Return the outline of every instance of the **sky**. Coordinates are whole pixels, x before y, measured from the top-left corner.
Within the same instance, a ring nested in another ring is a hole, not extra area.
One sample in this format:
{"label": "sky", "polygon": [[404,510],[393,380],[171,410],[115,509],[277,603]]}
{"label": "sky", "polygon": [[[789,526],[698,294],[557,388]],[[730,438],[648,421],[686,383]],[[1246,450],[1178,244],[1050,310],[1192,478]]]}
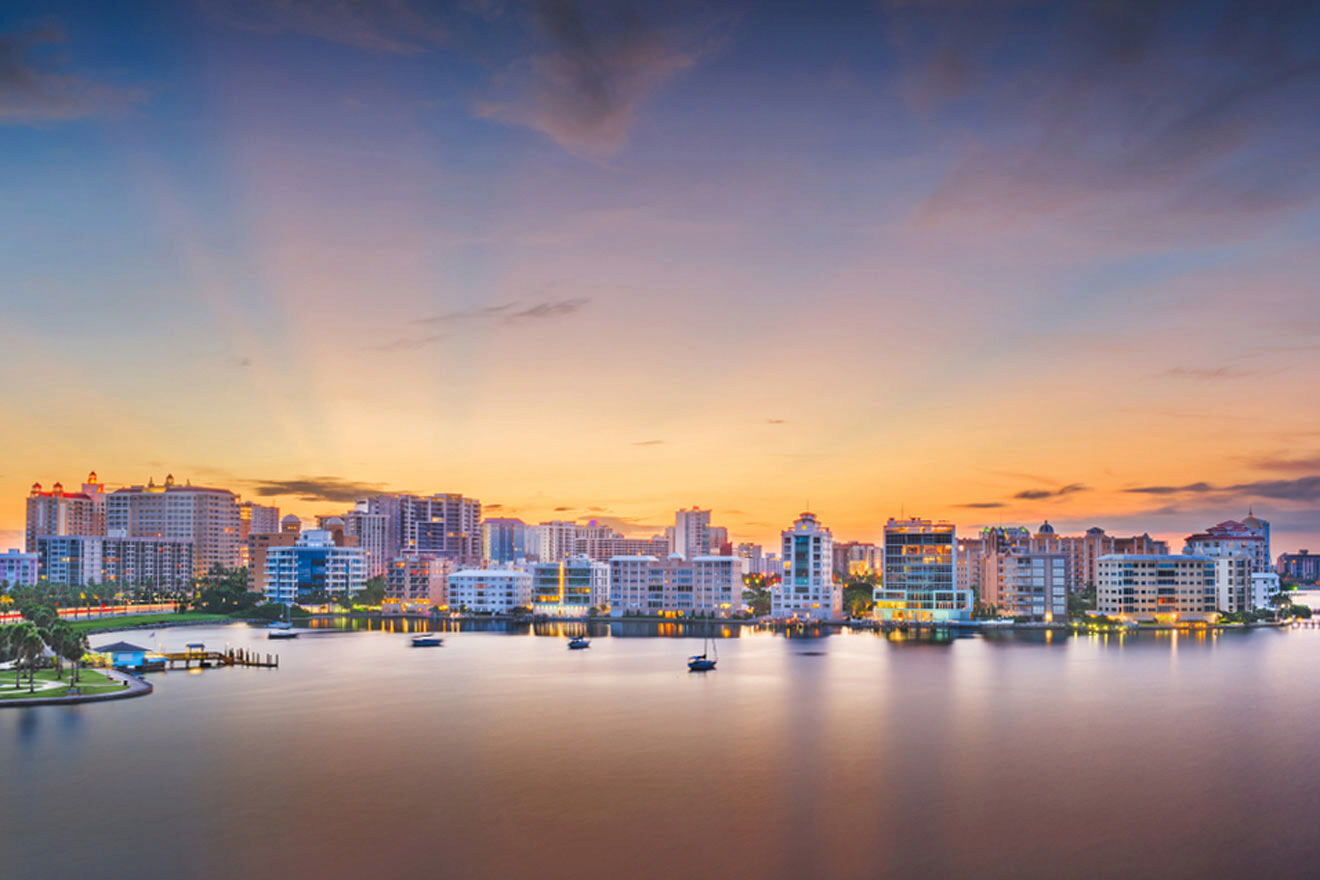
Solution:
{"label": "sky", "polygon": [[807,506],[842,540],[875,540],[890,515],[952,519],[962,529],[1050,520],[1058,528],[1181,537],[1251,509],[1274,523],[1274,552],[1320,546],[1320,209],[1320,6],[1303,2],[888,0],[867,3],[320,0],[39,3],[11,0],[0,6],[0,546],[19,546],[28,485],[77,484],[93,468],[112,486],[175,474],[307,517],[378,491],[459,492],[482,499],[488,515],[596,519],[649,535],[687,505],[707,506],[736,539],[771,542]]}

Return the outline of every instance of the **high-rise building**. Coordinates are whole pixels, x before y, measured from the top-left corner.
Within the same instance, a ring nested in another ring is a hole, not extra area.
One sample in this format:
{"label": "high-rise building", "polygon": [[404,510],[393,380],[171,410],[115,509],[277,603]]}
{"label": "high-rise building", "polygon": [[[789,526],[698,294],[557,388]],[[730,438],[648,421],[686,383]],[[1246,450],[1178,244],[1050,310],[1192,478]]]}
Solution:
{"label": "high-rise building", "polygon": [[485,561],[500,564],[507,564],[530,558],[528,534],[530,528],[522,519],[504,517],[486,518],[482,523],[483,557]]}
{"label": "high-rise building", "polygon": [[100,481],[96,472],[92,470],[81,487],[81,493],[89,498],[92,502],[92,525],[89,534],[98,535],[104,535],[106,531],[105,519],[107,490],[105,485]]}
{"label": "high-rise building", "polygon": [[[266,563],[268,550],[273,547],[292,547],[301,535],[300,524],[297,529],[284,530],[274,533],[254,533],[249,535],[245,544],[245,554],[247,561],[247,589],[252,592],[264,591],[266,580]],[[296,522],[296,517],[291,516]]]}
{"label": "high-rise building", "polygon": [[36,552],[37,538],[41,536],[83,535],[102,534],[103,530],[97,532],[97,502],[82,492],[65,492],[62,483],[56,482],[50,491],[44,491],[40,483],[33,483],[26,502],[25,552]]}
{"label": "high-rise building", "polygon": [[305,531],[292,546],[271,546],[266,549],[264,588],[268,601],[287,603],[306,600],[316,594],[337,595],[351,595],[363,589],[366,578],[365,552],[359,547],[337,545],[332,532],[317,529]]}
{"label": "high-rise building", "polygon": [[239,503],[240,539],[245,540],[249,534],[271,534],[280,531],[280,510],[278,506],[270,506],[257,504],[251,501]]}
{"label": "high-rise building", "polygon": [[542,561],[558,561],[575,553],[579,527],[573,522],[555,520],[541,523],[535,527],[538,550],[538,558]]}
{"label": "high-rise building", "polygon": [[878,547],[874,543],[854,542],[834,542],[833,547],[834,560],[833,564],[835,573],[845,576],[871,575],[881,570],[881,554]]}
{"label": "high-rise building", "polygon": [[670,553],[687,559],[711,554],[711,511],[694,508],[676,511]]}
{"label": "high-rise building", "polygon": [[250,566],[249,547],[248,538],[253,534],[273,534],[279,531],[280,526],[279,507],[261,505],[251,502],[243,502],[238,505],[239,521],[240,564],[245,567]]}
{"label": "high-rise building", "polygon": [[875,616],[882,621],[950,622],[970,620],[973,603],[972,591],[958,588],[956,581],[956,534],[952,524],[912,518],[905,520],[890,519],[885,527],[885,560],[883,582],[875,591]]}
{"label": "high-rise building", "polygon": [[609,566],[584,555],[576,555],[564,560],[536,563],[531,566],[532,582],[532,610],[538,615],[583,617],[593,608],[603,610],[609,606]]}
{"label": "high-rise building", "polygon": [[509,613],[517,608],[531,608],[531,586],[532,576],[527,572],[511,569],[468,569],[453,572],[448,579],[448,609],[480,613]]}
{"label": "high-rise building", "polygon": [[152,586],[169,591],[179,591],[189,586],[194,575],[193,545],[190,540],[151,538],[130,538],[84,535],[38,536],[37,550],[39,577],[46,582],[82,587],[117,584],[130,587]]}
{"label": "high-rise building", "polygon": [[240,517],[236,495],[229,490],[177,484],[170,474],[161,486],[151,481],[146,485],[119,489],[106,497],[106,530],[108,536],[192,541],[195,573],[201,575],[218,565],[228,568],[238,567],[242,556],[239,545]]}
{"label": "high-rise building", "polygon": [[482,557],[481,508],[479,500],[452,493],[439,493],[429,496],[402,495],[380,495],[365,499],[365,512],[385,516],[384,557],[391,559],[415,553],[434,555],[453,560],[457,565],[479,565]]}
{"label": "high-rise building", "polygon": [[1218,605],[1215,559],[1196,555],[1110,554],[1099,558],[1097,568],[1097,611],[1102,614],[1127,619],[1168,622],[1184,619],[1206,619],[1215,616]]}
{"label": "high-rise building", "polygon": [[676,555],[663,559],[648,555],[615,557],[609,561],[609,602],[611,615],[617,617],[637,615],[682,617],[701,616],[728,617],[741,611],[743,559],[733,556],[704,556],[686,560]]}
{"label": "high-rise building", "polygon": [[1278,573],[1299,583],[1310,584],[1320,582],[1320,555],[1312,555],[1308,549],[1300,549],[1298,553],[1291,554],[1285,553],[1278,556],[1277,567]]}
{"label": "high-rise building", "polygon": [[385,598],[399,602],[425,602],[442,609],[448,608],[448,577],[453,569],[452,561],[438,557],[413,555],[397,558],[389,562],[386,575]]}
{"label": "high-rise building", "polygon": [[762,545],[747,542],[736,545],[732,554],[745,560],[744,573],[748,574],[763,575],[768,573],[779,574],[775,568],[767,571],[765,554]]}
{"label": "high-rise building", "polygon": [[5,553],[0,555],[0,582],[7,588],[18,586],[33,586],[37,583],[39,568],[39,555],[35,552],[24,552],[11,548]]}
{"label": "high-rise building", "polygon": [[1070,581],[1067,555],[1060,553],[1035,553],[1028,549],[1005,550],[984,555],[981,600],[984,605],[997,607],[1000,614],[1047,622],[1066,620],[1068,611],[1067,602]]}
{"label": "high-rise building", "polygon": [[1268,542],[1262,530],[1249,527],[1243,523],[1235,521],[1225,521],[1209,528],[1204,532],[1191,535],[1186,538],[1184,553],[1218,558],[1228,556],[1243,556],[1251,561],[1253,571],[1267,572],[1272,570]]}
{"label": "high-rise building", "polygon": [[1153,539],[1149,534],[1130,537],[1110,536],[1100,527],[1093,527],[1081,536],[1059,536],[1047,520],[1032,537],[1030,548],[1033,552],[1052,553],[1063,553],[1068,557],[1071,589],[1080,591],[1096,585],[1098,561],[1102,556],[1114,554],[1133,555],[1168,555],[1169,548],[1166,542]]}
{"label": "high-rise building", "polygon": [[794,618],[816,620],[836,620],[842,617],[842,586],[834,581],[834,564],[832,533],[821,525],[814,513],[803,512],[790,529],[781,532],[782,580],[771,591],[771,615],[776,618]]}
{"label": "high-rise building", "polygon": [[355,508],[342,515],[346,535],[354,537],[365,554],[368,578],[384,575],[391,566],[391,561],[388,553],[387,536],[388,532],[387,519],[384,514],[368,512],[366,502],[359,502]]}
{"label": "high-rise building", "polygon": [[983,575],[983,563],[985,555],[985,540],[980,537],[964,537],[956,539],[956,549],[955,584],[957,589],[971,591],[974,598],[981,597],[983,593],[982,579]]}

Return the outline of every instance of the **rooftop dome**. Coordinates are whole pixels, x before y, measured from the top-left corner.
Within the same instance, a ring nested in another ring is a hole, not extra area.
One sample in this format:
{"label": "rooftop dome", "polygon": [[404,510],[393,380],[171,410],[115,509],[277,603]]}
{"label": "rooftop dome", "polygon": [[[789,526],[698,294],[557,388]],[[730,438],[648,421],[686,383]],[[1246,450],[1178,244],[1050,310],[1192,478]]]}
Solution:
{"label": "rooftop dome", "polygon": [[1038,530],[1038,534],[1045,534],[1050,535],[1055,534],[1055,529],[1046,519]]}
{"label": "rooftop dome", "polygon": [[288,524],[300,523],[301,521],[297,516],[292,514],[288,514],[281,519],[281,523]]}

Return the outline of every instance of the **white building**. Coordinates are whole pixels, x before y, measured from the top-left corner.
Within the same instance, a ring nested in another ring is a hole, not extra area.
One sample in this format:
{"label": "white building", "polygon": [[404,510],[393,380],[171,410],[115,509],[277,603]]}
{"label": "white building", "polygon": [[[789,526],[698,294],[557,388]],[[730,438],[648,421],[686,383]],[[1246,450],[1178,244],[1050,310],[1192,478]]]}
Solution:
{"label": "white building", "polygon": [[143,538],[125,538],[88,535],[38,536],[37,543],[38,577],[45,582],[78,586],[95,586],[107,584],[121,584],[125,586],[154,586],[163,590],[178,591],[190,586],[194,573],[193,545],[190,541]]}
{"label": "white building", "polygon": [[731,556],[701,556],[687,561],[675,555],[665,560],[649,556],[616,556],[609,562],[609,603],[612,616],[639,615],[684,617],[699,616],[729,617],[741,610],[743,559]]}
{"label": "white building", "polygon": [[314,594],[351,595],[363,589],[366,578],[366,557],[361,547],[335,545],[332,532],[315,529],[303,532],[292,546],[272,546],[266,549],[264,590],[268,601],[289,603],[306,600]]}
{"label": "white building", "polygon": [[833,620],[842,618],[842,586],[834,582],[832,533],[821,525],[814,514],[804,511],[791,528],[782,532],[782,581],[773,588],[771,596],[771,615],[776,618],[797,618],[819,620]]}
{"label": "white building", "polygon": [[507,613],[516,608],[530,608],[532,604],[531,584],[532,576],[527,572],[508,569],[467,569],[454,572],[448,577],[448,593],[449,609],[481,613]]}
{"label": "white building", "polygon": [[1215,616],[1219,603],[1215,559],[1199,555],[1153,555],[1109,554],[1100,557],[1097,562],[1097,611],[1105,615],[1137,620],[1171,622],[1181,619],[1205,619]]}
{"label": "white building", "polygon": [[391,562],[388,545],[388,522],[385,514],[369,512],[367,502],[359,502],[357,506],[343,515],[344,533],[357,538],[358,546],[363,549],[366,561],[367,578],[387,573]]}
{"label": "white building", "polygon": [[675,515],[675,524],[671,533],[672,537],[670,551],[672,555],[677,555],[689,560],[699,556],[711,555],[711,511],[694,507],[677,511]]}
{"label": "white building", "polygon": [[16,549],[10,549],[6,554],[0,554],[0,581],[9,587],[20,586],[33,586],[37,583],[39,554],[35,552],[23,552]]}
{"label": "white building", "polygon": [[536,615],[585,617],[591,609],[606,610],[609,603],[609,565],[594,561],[586,555],[576,555],[565,560],[535,563],[531,566],[532,582],[532,608]]}

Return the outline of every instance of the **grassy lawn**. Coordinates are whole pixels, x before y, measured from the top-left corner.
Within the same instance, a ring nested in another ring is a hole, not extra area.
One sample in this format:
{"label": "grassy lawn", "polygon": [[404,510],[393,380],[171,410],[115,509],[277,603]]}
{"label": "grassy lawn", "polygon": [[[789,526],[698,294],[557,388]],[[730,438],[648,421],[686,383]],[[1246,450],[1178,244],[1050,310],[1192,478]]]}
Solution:
{"label": "grassy lawn", "polygon": [[[55,697],[67,695],[71,670],[66,667],[62,677],[57,679],[54,670],[39,670],[36,675],[37,689],[29,695],[26,672],[21,673],[21,687],[15,690],[15,675],[13,671],[0,671],[0,700]],[[122,685],[95,670],[85,668],[80,671],[79,689],[82,694],[87,695],[122,690]],[[55,683],[50,687],[43,687],[43,683]]]}
{"label": "grassy lawn", "polygon": [[70,620],[71,624],[76,630],[87,633],[122,629],[135,626],[186,623],[231,622],[228,616],[193,612],[134,615],[114,617]]}

